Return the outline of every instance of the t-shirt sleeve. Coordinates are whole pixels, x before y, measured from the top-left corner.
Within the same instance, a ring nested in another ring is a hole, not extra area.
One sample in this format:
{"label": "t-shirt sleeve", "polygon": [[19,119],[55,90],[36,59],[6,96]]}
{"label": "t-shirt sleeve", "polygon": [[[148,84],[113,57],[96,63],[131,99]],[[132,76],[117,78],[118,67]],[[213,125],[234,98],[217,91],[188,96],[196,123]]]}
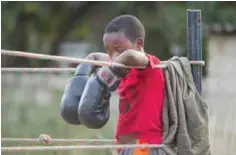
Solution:
{"label": "t-shirt sleeve", "polygon": [[157,58],[157,57],[147,54],[146,55],[148,58],[148,63],[147,67],[151,67],[152,68],[156,65],[160,63],[158,59]]}
{"label": "t-shirt sleeve", "polygon": [[145,74],[149,71],[152,70],[155,65],[160,64],[160,62],[158,58],[154,56],[147,54],[146,55],[148,58],[148,63],[145,69],[134,69],[137,70],[138,74]]}

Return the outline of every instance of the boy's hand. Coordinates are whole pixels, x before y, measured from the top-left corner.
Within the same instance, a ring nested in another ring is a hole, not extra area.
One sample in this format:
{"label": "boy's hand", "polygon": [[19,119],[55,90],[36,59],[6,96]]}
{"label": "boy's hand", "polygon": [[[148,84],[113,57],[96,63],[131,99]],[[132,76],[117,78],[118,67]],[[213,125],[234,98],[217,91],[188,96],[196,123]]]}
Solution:
{"label": "boy's hand", "polygon": [[[109,60],[109,55],[108,54],[96,52],[97,53],[91,53],[85,58],[89,60],[103,61],[107,61],[107,63],[110,59]],[[101,67],[99,66],[93,66],[92,72],[91,73],[97,72],[96,71],[97,69]]]}

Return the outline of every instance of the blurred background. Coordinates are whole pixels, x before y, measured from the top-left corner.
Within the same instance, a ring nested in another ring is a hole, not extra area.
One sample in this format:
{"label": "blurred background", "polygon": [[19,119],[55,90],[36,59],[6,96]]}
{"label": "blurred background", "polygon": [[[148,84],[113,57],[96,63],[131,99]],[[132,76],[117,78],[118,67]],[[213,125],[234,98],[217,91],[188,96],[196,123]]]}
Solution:
{"label": "blurred background", "polygon": [[[210,113],[210,135],[212,155],[236,155],[236,117],[235,113],[236,109],[236,31],[236,2],[161,2],[101,2],[97,1],[91,2],[60,2],[1,2],[1,34],[1,49],[25,51],[36,53],[82,58],[92,52],[104,52],[102,39],[103,33],[107,23],[116,16],[123,14],[131,14],[137,16],[143,23],[146,29],[146,34],[145,49],[148,53],[156,55],[162,60],[168,59],[174,55],[179,56],[186,56],[187,41],[186,38],[186,9],[202,9],[202,42],[203,60],[207,62],[203,69],[203,80],[202,84],[203,92],[203,97],[209,105]],[[1,72],[1,79],[2,90],[1,111],[1,137],[37,138],[42,133],[49,134],[53,138],[113,138],[115,132],[117,113],[118,97],[116,93],[112,94],[111,118],[107,125],[103,128],[99,130],[92,130],[79,126],[68,125],[61,118],[59,112],[59,107],[62,94],[66,84],[73,73],[27,73]],[[1,67],[74,67],[76,64],[54,62],[41,60],[1,56]],[[88,154],[115,155],[115,152],[110,150],[92,151],[65,151],[4,153],[2,154],[39,155],[64,155]],[[31,143],[21,143],[13,142],[11,143],[2,143],[2,146],[7,146],[20,145],[26,146],[34,145]]]}

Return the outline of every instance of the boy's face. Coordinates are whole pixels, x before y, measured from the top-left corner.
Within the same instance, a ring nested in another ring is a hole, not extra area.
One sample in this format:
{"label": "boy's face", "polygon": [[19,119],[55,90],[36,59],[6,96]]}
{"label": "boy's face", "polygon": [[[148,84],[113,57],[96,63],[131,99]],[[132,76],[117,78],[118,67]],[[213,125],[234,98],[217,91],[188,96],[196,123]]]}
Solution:
{"label": "boy's face", "polygon": [[119,32],[115,33],[105,33],[103,37],[103,40],[106,51],[109,55],[111,59],[112,60],[113,60],[123,52],[130,49],[141,51],[143,48],[143,41],[141,39],[134,41],[136,42],[131,42],[124,34],[123,32]]}

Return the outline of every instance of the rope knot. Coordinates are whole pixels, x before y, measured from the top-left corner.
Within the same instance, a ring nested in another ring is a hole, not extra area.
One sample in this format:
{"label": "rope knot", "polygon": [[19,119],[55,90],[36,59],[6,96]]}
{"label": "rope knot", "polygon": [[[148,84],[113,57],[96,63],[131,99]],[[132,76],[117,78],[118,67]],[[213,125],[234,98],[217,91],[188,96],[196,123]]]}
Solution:
{"label": "rope knot", "polygon": [[51,137],[50,136],[45,134],[41,134],[38,139],[39,139],[40,143],[47,144],[47,145],[51,143]]}

